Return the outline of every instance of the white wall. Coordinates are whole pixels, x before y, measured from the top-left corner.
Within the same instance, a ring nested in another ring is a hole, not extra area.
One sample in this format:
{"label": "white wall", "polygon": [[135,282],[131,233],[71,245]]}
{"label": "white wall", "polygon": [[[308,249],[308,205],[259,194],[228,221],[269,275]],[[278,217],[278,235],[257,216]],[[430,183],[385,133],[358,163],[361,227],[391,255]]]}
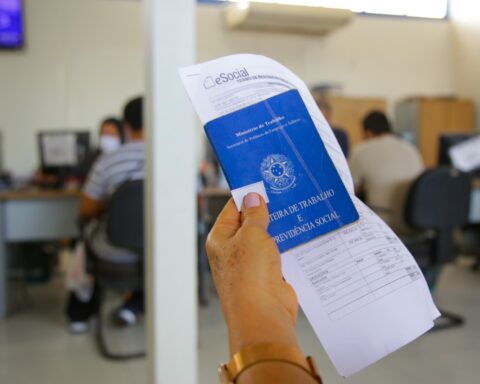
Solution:
{"label": "white wall", "polygon": [[25,0],[26,17],[26,49],[16,52],[0,51],[0,129],[4,134],[3,149],[4,165],[19,175],[31,172],[38,164],[36,133],[39,129],[66,129],[88,128],[96,131],[100,119],[109,114],[119,114],[124,102],[130,97],[139,94],[144,88],[144,60],[142,14],[140,2],[93,0]]}
{"label": "white wall", "polygon": [[209,5],[199,6],[198,35],[198,52],[200,61],[231,53],[248,52],[265,54],[281,62],[294,71],[310,85],[319,82],[332,82],[342,84],[345,95],[382,96],[387,98],[391,109],[394,102],[407,95],[419,94],[426,95],[450,94],[455,91],[454,85],[451,54],[452,50],[451,27],[449,21],[429,20],[416,20],[404,18],[365,16],[357,16],[353,23],[327,37],[234,31],[225,30],[221,18],[221,7]]}
{"label": "white wall", "polygon": [[[112,0],[25,0],[27,37],[27,48],[18,52],[0,52],[0,128],[4,133],[4,157],[6,167],[18,174],[30,173],[38,164],[36,133],[40,128],[89,128],[96,131],[98,123],[106,114],[119,113],[126,99],[144,90],[144,51],[141,1]],[[325,38],[309,36],[230,31],[224,29],[220,15],[221,7],[201,4],[198,8],[198,26],[197,49],[199,61],[239,52],[261,53],[273,57],[292,69],[310,84],[321,82],[337,82],[343,85],[344,93],[350,95],[387,97],[391,109],[394,102],[409,94],[452,94],[456,90],[452,54],[452,30],[450,22],[381,17],[359,17],[350,25]],[[459,87],[466,93],[466,87]]]}
{"label": "white wall", "polygon": [[453,23],[454,55],[455,70],[454,74],[457,88],[460,95],[474,99],[476,103],[476,109],[477,115],[476,122],[477,130],[480,130],[480,3],[469,0],[451,0],[451,14]]}

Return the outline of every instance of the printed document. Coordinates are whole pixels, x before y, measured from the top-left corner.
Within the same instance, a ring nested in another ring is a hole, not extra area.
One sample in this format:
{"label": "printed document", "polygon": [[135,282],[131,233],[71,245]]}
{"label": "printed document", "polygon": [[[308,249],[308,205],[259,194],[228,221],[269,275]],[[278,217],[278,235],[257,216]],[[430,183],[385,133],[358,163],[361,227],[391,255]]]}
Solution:
{"label": "printed document", "polygon": [[[282,252],[282,270],[285,278],[295,289],[301,306],[320,341],[340,374],[346,378],[375,362],[420,336],[432,327],[434,319],[440,315],[434,304],[425,280],[415,260],[393,231],[363,203],[355,197],[353,183],[346,160],[331,129],[318,108],[306,85],[292,72],[277,62],[264,56],[242,54],[230,56],[180,69],[180,76],[202,124],[207,127],[213,121],[262,102],[269,103],[274,97],[295,90],[300,96],[334,166],[359,215],[359,219],[351,224],[316,237]],[[234,185],[232,195],[239,209],[244,196],[250,192],[261,193],[268,202],[269,193],[264,181],[243,185]]]}
{"label": "printed document", "polygon": [[253,105],[225,115],[206,124],[205,130],[224,172],[230,188],[234,190],[260,184],[267,197],[270,216],[269,233],[275,241],[280,251],[284,252],[319,236],[353,223],[359,219],[359,215],[352,200],[327,152],[325,147],[298,91],[290,90]]}

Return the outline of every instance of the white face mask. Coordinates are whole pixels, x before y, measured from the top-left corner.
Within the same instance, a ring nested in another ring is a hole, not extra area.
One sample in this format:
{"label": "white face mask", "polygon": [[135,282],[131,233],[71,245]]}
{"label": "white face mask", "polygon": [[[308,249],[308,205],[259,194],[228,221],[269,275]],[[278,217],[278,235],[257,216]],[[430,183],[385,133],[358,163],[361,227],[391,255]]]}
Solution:
{"label": "white face mask", "polygon": [[100,139],[99,146],[102,153],[109,153],[115,150],[120,147],[121,143],[120,142],[120,138],[115,136],[108,135],[104,135],[100,137]]}

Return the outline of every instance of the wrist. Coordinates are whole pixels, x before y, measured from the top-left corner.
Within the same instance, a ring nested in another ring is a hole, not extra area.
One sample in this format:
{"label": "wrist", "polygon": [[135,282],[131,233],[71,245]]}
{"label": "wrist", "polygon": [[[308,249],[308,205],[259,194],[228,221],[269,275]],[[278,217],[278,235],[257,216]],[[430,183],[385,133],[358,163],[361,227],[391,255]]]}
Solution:
{"label": "wrist", "polygon": [[260,343],[242,349],[233,355],[228,363],[224,364],[219,367],[220,378],[222,384],[241,383],[273,382],[292,383],[322,383],[315,363],[311,357],[305,357],[298,348],[275,343]]}
{"label": "wrist", "polygon": [[223,305],[224,312],[229,331],[230,351],[232,355],[241,349],[255,344],[264,343],[276,343],[298,348],[295,328],[296,324],[295,317],[283,306],[271,298],[259,297],[243,295],[242,299],[235,301],[232,300],[228,303]]}

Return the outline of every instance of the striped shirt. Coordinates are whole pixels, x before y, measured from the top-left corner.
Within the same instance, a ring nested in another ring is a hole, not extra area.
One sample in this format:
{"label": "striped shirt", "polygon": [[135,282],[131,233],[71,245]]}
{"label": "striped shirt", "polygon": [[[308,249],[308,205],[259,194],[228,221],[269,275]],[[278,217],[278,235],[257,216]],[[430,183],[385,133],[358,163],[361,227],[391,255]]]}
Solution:
{"label": "striped shirt", "polygon": [[104,200],[111,196],[120,185],[126,181],[133,180],[144,179],[145,151],[145,146],[143,141],[136,141],[125,144],[115,151],[101,156],[94,164],[89,174],[83,190],[84,194],[94,200]]}

